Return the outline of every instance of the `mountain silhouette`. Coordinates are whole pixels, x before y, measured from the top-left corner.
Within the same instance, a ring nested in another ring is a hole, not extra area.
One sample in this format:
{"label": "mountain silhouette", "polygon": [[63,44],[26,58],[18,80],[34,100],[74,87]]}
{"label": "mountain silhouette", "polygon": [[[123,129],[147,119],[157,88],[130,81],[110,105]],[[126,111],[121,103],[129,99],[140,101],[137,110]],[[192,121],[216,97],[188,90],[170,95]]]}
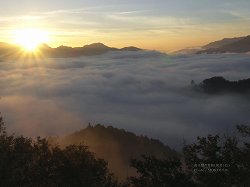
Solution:
{"label": "mountain silhouette", "polygon": [[20,55],[21,51],[21,50],[20,46],[14,45],[15,44],[10,44],[2,42],[0,44],[0,60],[3,59],[12,57],[13,58],[14,58],[19,55]]}
{"label": "mountain silhouette", "polygon": [[176,51],[172,52],[172,54],[181,54],[185,55],[194,54],[201,54],[205,53],[207,54],[226,53],[243,53],[250,52],[250,36],[245,36],[243,37],[225,38],[221,40],[215,41],[203,46],[194,47],[190,47],[186,48]]}
{"label": "mountain silhouette", "polygon": [[120,51],[139,51],[142,49],[132,46],[128,46],[130,47],[125,47],[120,49]]}
{"label": "mountain silhouette", "polygon": [[198,52],[197,53],[197,54],[208,53],[206,54],[223,53],[243,53],[250,52],[250,36],[246,36],[246,37],[233,38],[229,39],[225,39],[211,43],[203,47],[206,50],[202,50]]}
{"label": "mountain silhouette", "polygon": [[186,47],[188,48],[184,48],[176,51],[173,51],[172,54],[177,55],[175,54],[179,55],[178,54],[184,55],[195,54],[203,49],[202,47]]}
{"label": "mountain silhouette", "polygon": [[62,148],[68,145],[73,144],[77,145],[81,143],[88,146],[91,152],[94,152],[98,158],[102,158],[108,162],[109,169],[121,180],[125,180],[127,176],[135,174],[135,171],[129,167],[131,158],[139,158],[142,154],[155,156],[159,158],[167,158],[178,155],[176,152],[157,140],[150,139],[145,136],[138,136],[130,132],[112,127],[111,126],[107,127],[100,125],[93,126],[89,125],[87,128],[63,137],[53,137],[49,138],[49,142],[53,145],[58,145],[62,147]]}
{"label": "mountain silhouette", "polygon": [[202,47],[202,48],[206,50],[207,49],[218,48],[223,46],[226,45],[232,44],[241,40],[245,38],[246,37],[236,37],[234,38],[224,38],[224,39],[212,42]]}
{"label": "mountain silhouette", "polygon": [[[112,51],[136,51],[143,50],[132,46],[119,49],[117,48],[109,47],[101,43],[94,43],[92,44],[86,45],[82,47],[74,47],[64,46],[62,45],[56,48],[52,48],[46,44],[40,44],[37,48],[37,50],[41,56],[47,57],[58,58],[74,57],[85,56],[98,55],[106,53]],[[9,58],[20,58],[20,56],[24,56],[24,50],[21,46],[5,43],[0,43],[0,59]],[[32,56],[32,52],[26,52],[27,54],[26,55]]]}

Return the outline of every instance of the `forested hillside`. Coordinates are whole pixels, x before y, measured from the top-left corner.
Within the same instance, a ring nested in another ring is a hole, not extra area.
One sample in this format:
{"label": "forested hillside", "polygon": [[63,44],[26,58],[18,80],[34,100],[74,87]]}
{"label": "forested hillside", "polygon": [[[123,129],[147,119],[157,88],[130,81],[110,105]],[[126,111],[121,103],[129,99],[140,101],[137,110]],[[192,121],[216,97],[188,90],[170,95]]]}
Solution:
{"label": "forested hillside", "polygon": [[94,126],[89,125],[87,128],[64,137],[49,138],[49,142],[53,145],[58,145],[61,147],[65,147],[72,144],[76,145],[83,144],[89,147],[90,151],[94,152],[98,158],[102,158],[108,162],[108,166],[113,173],[121,179],[126,179],[130,175],[134,175],[135,171],[129,165],[131,159],[139,158],[142,154],[154,156],[158,158],[168,158],[173,156],[177,156],[177,152],[176,152],[157,140],[151,139],[145,136],[137,136],[133,133],[120,129],[115,128],[110,126],[106,127],[102,125],[98,125]]}

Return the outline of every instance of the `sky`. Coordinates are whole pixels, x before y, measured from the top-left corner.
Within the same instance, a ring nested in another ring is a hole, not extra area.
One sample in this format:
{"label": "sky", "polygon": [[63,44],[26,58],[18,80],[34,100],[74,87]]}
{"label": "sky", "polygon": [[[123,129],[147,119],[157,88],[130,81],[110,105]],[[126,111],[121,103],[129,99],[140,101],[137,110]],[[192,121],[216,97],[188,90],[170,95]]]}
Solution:
{"label": "sky", "polygon": [[133,45],[145,49],[153,49],[161,51],[172,51],[188,47],[200,46],[225,37],[234,37],[248,35],[250,32],[250,0],[244,0],[161,0],[70,0],[11,0],[1,2],[0,21],[0,41],[5,42],[13,42],[12,32],[24,28],[36,28],[48,31],[49,35],[49,39],[48,44],[53,47],[62,45],[79,46],[96,42],[101,42],[113,47],[121,47]]}

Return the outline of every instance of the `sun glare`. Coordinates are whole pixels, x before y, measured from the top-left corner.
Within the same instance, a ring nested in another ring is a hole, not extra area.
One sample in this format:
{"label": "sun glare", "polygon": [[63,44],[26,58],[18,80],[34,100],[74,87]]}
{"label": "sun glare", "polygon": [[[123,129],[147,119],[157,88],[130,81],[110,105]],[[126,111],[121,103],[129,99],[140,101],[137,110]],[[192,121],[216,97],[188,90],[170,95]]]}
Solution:
{"label": "sun glare", "polygon": [[26,51],[35,51],[35,50],[39,45],[39,44],[48,42],[48,33],[45,31],[37,29],[20,29],[22,30],[18,30],[14,31],[14,42],[19,45],[23,47]]}

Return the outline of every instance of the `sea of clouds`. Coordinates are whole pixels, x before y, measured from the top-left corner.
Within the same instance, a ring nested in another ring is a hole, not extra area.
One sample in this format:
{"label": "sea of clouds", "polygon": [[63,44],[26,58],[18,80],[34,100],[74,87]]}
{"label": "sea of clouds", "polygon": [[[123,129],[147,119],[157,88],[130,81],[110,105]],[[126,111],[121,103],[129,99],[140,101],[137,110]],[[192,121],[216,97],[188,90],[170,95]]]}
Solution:
{"label": "sea of clouds", "polygon": [[9,131],[28,136],[38,136],[62,135],[82,129],[89,123],[94,124],[98,123],[112,126],[156,138],[171,146],[178,147],[182,145],[183,141],[191,142],[199,135],[206,135],[210,133],[218,133],[231,132],[237,124],[250,124],[250,97],[237,95],[208,95],[194,91],[190,85],[191,79],[198,83],[207,78],[214,76],[223,76],[227,79],[234,80],[249,78],[250,64],[250,54],[184,55],[168,55],[154,51],[141,51],[137,52],[114,52],[101,55],[75,58],[66,58],[31,60],[0,60],[0,110]]}

